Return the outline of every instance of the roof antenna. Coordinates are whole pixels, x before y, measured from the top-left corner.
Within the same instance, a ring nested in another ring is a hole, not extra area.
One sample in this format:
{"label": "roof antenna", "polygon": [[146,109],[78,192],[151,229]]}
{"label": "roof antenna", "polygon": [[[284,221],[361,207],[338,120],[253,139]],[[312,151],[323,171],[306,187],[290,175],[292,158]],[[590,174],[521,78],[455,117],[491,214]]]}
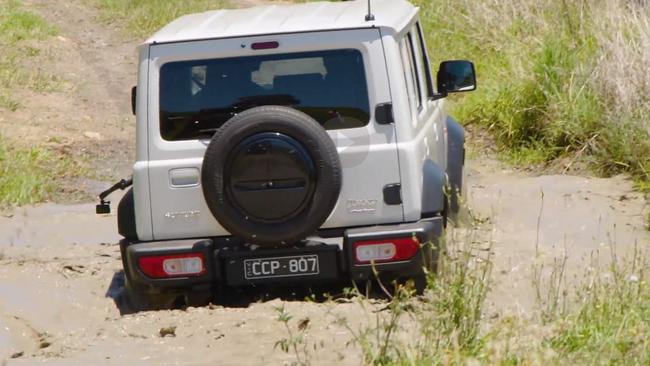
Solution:
{"label": "roof antenna", "polygon": [[371,0],[368,0],[368,13],[365,18],[366,21],[374,21],[375,19],[375,17],[372,12],[371,5]]}

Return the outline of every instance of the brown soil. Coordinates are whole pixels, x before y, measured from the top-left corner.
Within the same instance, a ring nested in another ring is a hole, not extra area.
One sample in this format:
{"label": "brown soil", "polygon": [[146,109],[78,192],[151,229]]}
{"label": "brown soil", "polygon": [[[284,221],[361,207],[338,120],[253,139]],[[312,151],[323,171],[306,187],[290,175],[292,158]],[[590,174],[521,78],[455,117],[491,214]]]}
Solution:
{"label": "brown soil", "polygon": [[[351,338],[349,331],[334,323],[337,317],[346,317],[355,328],[372,320],[375,314],[355,303],[297,301],[303,294],[276,294],[278,298],[247,303],[252,298],[244,297],[238,307],[217,306],[121,315],[122,276],[115,216],[95,217],[92,204],[72,205],[48,205],[21,208],[0,218],[0,365],[29,365],[40,362],[55,365],[157,365],[161,364],[208,365],[288,364],[296,359],[275,347],[275,343],[288,335],[277,319],[277,307],[284,304],[295,320],[310,319],[307,335],[311,363],[360,365],[361,354],[356,347],[345,345]],[[568,288],[576,284],[573,274],[579,275],[592,263],[589,256],[597,251],[607,261],[612,246],[622,256],[649,242],[642,214],[646,207],[645,199],[633,190],[632,182],[622,177],[600,179],[570,176],[535,176],[506,169],[492,158],[470,158],[468,202],[475,217],[482,221],[477,240],[495,255],[487,315],[530,314],[535,305],[532,269],[535,262],[548,264],[567,253]],[[99,21],[97,13],[80,0],[60,1],[28,0],[27,5],[61,28],[61,36],[38,46],[46,48],[40,65],[65,80],[64,91],[46,94],[24,92],[28,107],[4,117],[0,124],[2,133],[28,144],[49,141],[75,156],[88,158],[100,176],[114,178],[128,174],[133,158],[134,118],[130,116],[129,89],[135,82],[136,40],[124,40],[121,31]],[[453,240],[468,240],[468,230],[457,230]],[[176,327],[174,336],[160,337],[161,328]]]}
{"label": "brown soil", "polygon": [[96,12],[79,1],[63,1],[29,0],[24,4],[60,29],[60,35],[48,41],[39,42],[35,45],[41,52],[29,67],[34,67],[62,82],[61,90],[45,93],[30,91],[20,91],[23,107],[12,113],[5,114],[0,122],[0,130],[3,135],[25,145],[44,144],[54,149],[71,155],[73,159],[87,161],[98,178],[111,179],[128,175],[133,160],[135,123],[130,111],[130,87],[136,84],[136,40],[124,40],[121,33],[100,21]]}

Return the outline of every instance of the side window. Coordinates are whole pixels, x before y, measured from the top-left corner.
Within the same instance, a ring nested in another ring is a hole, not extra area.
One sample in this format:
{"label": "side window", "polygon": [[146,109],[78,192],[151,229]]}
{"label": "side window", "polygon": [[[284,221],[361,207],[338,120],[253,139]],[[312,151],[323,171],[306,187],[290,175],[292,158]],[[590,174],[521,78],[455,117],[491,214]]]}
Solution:
{"label": "side window", "polygon": [[408,97],[411,105],[411,110],[416,112],[419,107],[418,94],[415,73],[415,69],[413,64],[413,60],[411,50],[409,46],[407,36],[400,42],[400,49],[402,60],[404,76],[406,84]]}
{"label": "side window", "polygon": [[421,80],[421,84],[426,88],[426,97],[428,98],[434,96],[433,84],[430,65],[427,50],[426,44],[424,38],[422,29],[419,21],[416,25],[415,38],[415,47],[418,51],[419,57],[419,63],[418,68],[420,71]]}
{"label": "side window", "polygon": [[412,78],[415,82],[416,96],[417,97],[416,102],[417,109],[420,110],[422,107],[422,95],[421,84],[419,74],[417,61],[417,57],[415,51],[413,40],[413,36],[410,31],[407,35],[407,48],[410,60],[411,68]]}

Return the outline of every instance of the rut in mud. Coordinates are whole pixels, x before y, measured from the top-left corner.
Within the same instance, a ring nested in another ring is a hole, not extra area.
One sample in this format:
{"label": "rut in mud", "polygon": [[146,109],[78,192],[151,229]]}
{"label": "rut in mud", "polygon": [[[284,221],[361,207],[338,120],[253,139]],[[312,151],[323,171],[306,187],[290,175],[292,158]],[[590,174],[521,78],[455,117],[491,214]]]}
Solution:
{"label": "rut in mud", "polygon": [[[113,365],[138,364],[280,364],[294,361],[294,357],[275,349],[275,343],[286,333],[277,319],[277,307],[283,304],[296,319],[308,320],[310,341],[322,346],[312,352],[314,363],[360,365],[361,355],[354,347],[349,347],[350,333],[334,321],[340,316],[354,323],[370,321],[367,311],[352,303],[320,303],[294,300],[297,296],[226,307],[217,306],[121,315],[120,300],[123,284],[115,216],[97,217],[92,204],[65,206],[49,204],[17,209],[0,217],[0,359],[7,365],[26,365],[41,361],[54,365],[100,364]],[[605,258],[613,247],[622,256],[649,239],[644,227],[645,200],[625,178],[600,179],[570,176],[534,176],[506,169],[492,158],[471,160],[468,170],[468,204],[481,222],[479,240],[493,251],[494,267],[486,312],[499,316],[511,313],[529,313],[534,305],[531,269],[535,261],[550,263],[555,257],[567,255],[568,278],[582,273],[592,253],[600,250]],[[132,161],[134,125],[130,112],[128,91],[135,81],[135,40],[126,40],[121,32],[101,22],[97,13],[80,0],[57,2],[29,0],[27,6],[61,28],[61,36],[48,45],[52,63],[47,66],[66,79],[70,86],[65,93],[33,101],[33,107],[12,117],[26,121],[41,121],[11,133],[29,135],[35,130],[55,134],[80,156],[91,155],[100,174],[120,177],[128,173]],[[160,337],[161,328],[175,329],[167,337]]]}

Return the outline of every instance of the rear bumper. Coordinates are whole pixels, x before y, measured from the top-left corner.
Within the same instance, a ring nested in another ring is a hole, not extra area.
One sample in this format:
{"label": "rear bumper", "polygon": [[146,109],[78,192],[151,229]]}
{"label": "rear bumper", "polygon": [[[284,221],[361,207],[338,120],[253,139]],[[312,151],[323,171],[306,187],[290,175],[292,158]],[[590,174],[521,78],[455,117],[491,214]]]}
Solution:
{"label": "rear bumper", "polygon": [[[443,230],[442,218],[437,217],[410,224],[358,228],[345,230],[343,238],[325,239],[318,238],[304,243],[299,247],[276,249],[254,249],[223,238],[152,242],[140,243],[123,240],[120,244],[125,273],[130,285],[141,291],[151,293],[174,292],[184,292],[195,289],[204,290],[214,285],[239,286],[250,286],[270,284],[292,285],[290,284],[332,282],[348,280],[365,280],[375,278],[376,274],[386,278],[411,278],[422,274],[424,266],[437,263],[438,247]],[[359,264],[355,262],[354,247],[355,242],[388,239],[397,237],[416,237],[422,245],[413,257],[405,261],[371,264]],[[205,272],[198,276],[157,279],[148,277],[138,265],[140,257],[182,254],[201,253],[205,259]],[[244,275],[245,261],[252,261],[286,257],[288,256],[317,256],[319,260],[319,270],[317,274],[249,279]]]}

